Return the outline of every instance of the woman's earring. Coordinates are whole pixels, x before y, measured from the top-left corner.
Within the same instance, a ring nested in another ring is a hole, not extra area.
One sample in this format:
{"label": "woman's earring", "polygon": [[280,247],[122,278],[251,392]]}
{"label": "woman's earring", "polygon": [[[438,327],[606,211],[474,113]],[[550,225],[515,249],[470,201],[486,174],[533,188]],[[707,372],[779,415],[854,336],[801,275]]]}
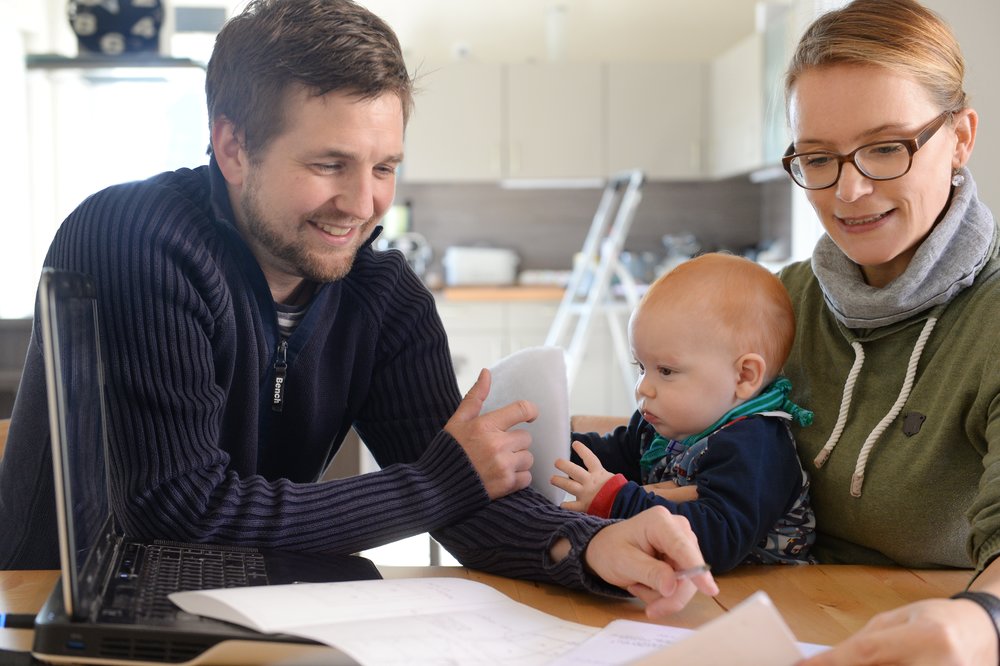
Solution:
{"label": "woman's earring", "polygon": [[963,185],[965,181],[965,176],[956,168],[953,173],[951,183],[953,187],[959,187]]}

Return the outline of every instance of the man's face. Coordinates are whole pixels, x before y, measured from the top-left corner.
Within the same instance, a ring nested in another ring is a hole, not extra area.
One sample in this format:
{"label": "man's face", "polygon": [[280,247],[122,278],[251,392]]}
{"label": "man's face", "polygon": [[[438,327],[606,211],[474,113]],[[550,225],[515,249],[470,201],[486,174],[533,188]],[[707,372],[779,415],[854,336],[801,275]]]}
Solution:
{"label": "man's face", "polygon": [[293,89],[286,101],[284,130],[247,164],[242,183],[231,190],[238,225],[275,294],[287,293],[305,278],[323,283],[340,279],[350,271],[355,255],[393,201],[397,167],[403,156],[404,121],[399,97],[390,93],[366,101],[344,92],[332,92],[318,98],[301,89]]}

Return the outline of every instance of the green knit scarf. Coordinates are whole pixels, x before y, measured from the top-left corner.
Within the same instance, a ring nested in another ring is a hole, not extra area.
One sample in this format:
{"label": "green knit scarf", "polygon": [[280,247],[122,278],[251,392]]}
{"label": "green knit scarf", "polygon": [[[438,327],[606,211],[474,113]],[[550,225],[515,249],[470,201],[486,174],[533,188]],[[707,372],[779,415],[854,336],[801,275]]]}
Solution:
{"label": "green knit scarf", "polygon": [[[700,433],[688,437],[679,443],[682,449],[686,449],[702,439],[732,422],[748,416],[763,412],[778,411],[786,412],[802,426],[811,425],[813,418],[813,413],[796,405],[787,397],[792,387],[790,380],[780,375],[758,395],[726,412],[722,417]],[[640,463],[643,473],[647,473],[657,462],[665,456],[672,440],[657,434],[651,443],[649,449],[641,456]]]}

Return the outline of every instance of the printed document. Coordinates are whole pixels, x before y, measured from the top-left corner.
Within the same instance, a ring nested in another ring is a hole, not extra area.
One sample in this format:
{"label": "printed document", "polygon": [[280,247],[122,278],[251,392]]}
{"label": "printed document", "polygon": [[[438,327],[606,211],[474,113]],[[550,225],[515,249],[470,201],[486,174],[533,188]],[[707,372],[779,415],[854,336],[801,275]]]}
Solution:
{"label": "printed document", "polygon": [[826,650],[826,646],[797,642],[789,629],[765,592],[757,592],[723,615],[695,630],[624,620],[613,621],[594,636],[553,662],[549,666],[609,666],[613,664],[629,664],[635,666],[667,666],[675,664],[690,666],[792,666],[804,657]]}
{"label": "printed document", "polygon": [[597,628],[565,621],[515,601],[491,587],[462,578],[428,578],[371,580],[250,587],[172,593],[169,598],[186,612],[231,622],[266,633],[283,633],[308,638],[343,651],[362,665],[406,666],[459,664],[478,665],[510,664],[543,666],[598,632]]}
{"label": "printed document", "polygon": [[169,596],[183,611],[237,624],[265,633],[284,633],[308,638],[338,649],[362,665],[404,666],[517,664],[527,666],[597,666],[681,664],[687,666],[740,665],[788,666],[824,647],[798,643],[763,591],[696,631],[629,620],[615,620],[602,629],[566,621],[515,601],[488,585],[460,578],[443,577],[313,583],[177,592]]}

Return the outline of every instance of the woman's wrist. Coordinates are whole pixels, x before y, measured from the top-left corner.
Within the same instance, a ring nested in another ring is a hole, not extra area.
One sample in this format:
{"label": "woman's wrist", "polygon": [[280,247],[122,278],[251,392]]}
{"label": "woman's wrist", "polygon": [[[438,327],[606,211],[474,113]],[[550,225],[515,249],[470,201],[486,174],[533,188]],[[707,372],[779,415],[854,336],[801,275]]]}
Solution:
{"label": "woman's wrist", "polygon": [[1000,655],[1000,597],[988,592],[980,591],[963,591],[951,596],[951,599],[958,600],[966,600],[974,602],[987,612],[991,619],[997,636],[997,643],[998,655]]}

